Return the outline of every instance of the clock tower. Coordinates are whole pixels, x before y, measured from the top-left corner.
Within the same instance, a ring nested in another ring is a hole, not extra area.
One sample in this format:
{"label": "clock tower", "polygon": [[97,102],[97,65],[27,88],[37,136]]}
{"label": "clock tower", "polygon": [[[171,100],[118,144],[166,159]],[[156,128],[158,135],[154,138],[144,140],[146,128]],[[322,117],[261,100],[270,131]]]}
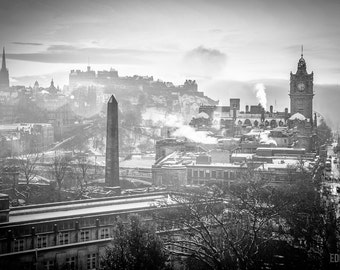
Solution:
{"label": "clock tower", "polygon": [[290,73],[290,94],[289,92],[290,100],[290,105],[291,115],[294,115],[295,113],[299,113],[303,115],[312,122],[313,118],[313,98],[314,94],[313,87],[313,72],[309,74],[307,73],[305,60],[303,57],[303,48],[302,50],[301,57],[299,60],[296,74]]}

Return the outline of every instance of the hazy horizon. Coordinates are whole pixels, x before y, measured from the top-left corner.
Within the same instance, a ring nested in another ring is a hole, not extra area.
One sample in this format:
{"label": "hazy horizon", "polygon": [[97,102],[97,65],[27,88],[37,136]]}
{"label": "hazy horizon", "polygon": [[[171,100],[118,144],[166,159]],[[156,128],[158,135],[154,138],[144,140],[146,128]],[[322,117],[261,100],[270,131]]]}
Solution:
{"label": "hazy horizon", "polygon": [[[340,10],[340,2],[333,0],[320,1],[308,0],[271,1],[265,0],[243,1],[214,1],[192,0],[182,1],[130,0],[126,1],[88,0],[57,1],[21,0],[5,0],[1,2],[0,17],[0,46],[6,46],[7,64],[13,84],[21,77],[59,74],[74,69],[85,70],[88,63],[94,70],[115,68],[123,75],[152,75],[156,78],[180,84],[187,78],[195,79],[204,84],[217,80],[228,80],[244,81],[264,79],[287,79],[290,71],[294,72],[301,52],[301,45],[304,45],[304,54],[309,72],[315,71],[315,84],[338,84],[340,55],[340,22],[337,15]],[[68,76],[63,76],[55,83],[61,86],[68,83]]]}
{"label": "hazy horizon", "polygon": [[314,99],[315,108],[328,116],[330,109],[337,113],[337,105],[320,108],[327,96],[318,92],[318,88],[322,89],[331,86],[337,97],[340,71],[340,21],[338,17],[340,2],[335,0],[318,1],[314,0],[280,1],[259,0],[247,1],[215,0],[211,1],[197,0],[178,1],[98,0],[47,1],[31,0],[5,0],[1,2],[0,17],[0,45],[6,48],[7,67],[9,70],[11,85],[20,85],[33,86],[36,79],[42,87],[47,87],[52,79],[61,88],[68,83],[68,75],[71,69],[85,70],[88,64],[93,70],[114,69],[118,70],[120,76],[146,75],[178,85],[183,84],[186,79],[195,79],[198,83],[200,91],[204,91],[206,95],[223,103],[234,94],[240,96],[242,104],[253,102],[253,87],[257,82],[265,85],[269,102],[280,110],[289,106],[289,74],[296,71],[302,44],[308,72],[314,72],[314,80],[316,95]]}

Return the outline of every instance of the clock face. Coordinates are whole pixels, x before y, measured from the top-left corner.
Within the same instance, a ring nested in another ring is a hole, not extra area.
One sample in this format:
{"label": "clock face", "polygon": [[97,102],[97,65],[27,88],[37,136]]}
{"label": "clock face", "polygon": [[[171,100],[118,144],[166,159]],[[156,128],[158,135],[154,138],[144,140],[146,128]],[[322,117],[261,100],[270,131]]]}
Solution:
{"label": "clock face", "polygon": [[298,86],[297,86],[300,91],[303,91],[305,88],[305,84],[303,83],[299,83]]}

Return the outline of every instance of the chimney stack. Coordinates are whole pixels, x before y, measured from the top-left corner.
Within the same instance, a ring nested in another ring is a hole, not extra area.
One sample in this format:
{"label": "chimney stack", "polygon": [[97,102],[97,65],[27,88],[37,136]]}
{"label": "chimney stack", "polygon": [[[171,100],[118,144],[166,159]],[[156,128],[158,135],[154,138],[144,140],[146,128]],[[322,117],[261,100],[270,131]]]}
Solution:
{"label": "chimney stack", "polygon": [[265,110],[262,106],[261,113],[261,122],[264,122],[265,118]]}

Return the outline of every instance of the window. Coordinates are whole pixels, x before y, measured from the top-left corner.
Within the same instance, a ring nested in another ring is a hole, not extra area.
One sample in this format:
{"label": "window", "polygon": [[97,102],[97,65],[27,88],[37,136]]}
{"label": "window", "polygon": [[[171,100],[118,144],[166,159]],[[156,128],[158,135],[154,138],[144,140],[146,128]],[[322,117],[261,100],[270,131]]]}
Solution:
{"label": "window", "polygon": [[228,171],[224,171],[224,179],[229,179],[229,176]]}
{"label": "window", "polygon": [[49,261],[45,261],[43,264],[44,270],[53,270],[54,268],[54,261],[50,260]]}
{"label": "window", "polygon": [[88,254],[87,257],[87,268],[88,270],[93,269],[97,268],[96,267],[96,254]]}
{"label": "window", "polygon": [[190,178],[192,177],[192,169],[188,169],[187,172],[187,177]]}
{"label": "window", "polygon": [[46,235],[40,236],[42,235],[38,235],[37,238],[37,246],[38,248],[42,248],[47,247],[47,237]]}
{"label": "window", "polygon": [[196,170],[193,171],[193,176],[194,178],[198,178],[198,171]]}
{"label": "window", "polygon": [[80,237],[80,241],[89,241],[90,239],[90,231],[88,230],[84,230],[86,231],[81,231]]}
{"label": "window", "polygon": [[217,177],[218,179],[222,179],[223,177],[223,171],[219,170],[217,172]]}
{"label": "window", "polygon": [[19,240],[15,240],[14,243],[14,252],[23,251],[24,249],[24,239],[17,239]]}
{"label": "window", "polygon": [[59,243],[60,245],[69,244],[70,240],[70,238],[69,233],[60,233],[59,236]]}
{"label": "window", "polygon": [[210,171],[208,170],[205,171],[205,176],[206,178],[210,178]]}
{"label": "window", "polygon": [[201,170],[199,172],[199,178],[204,178],[204,172],[205,171]]}
{"label": "window", "polygon": [[231,179],[235,179],[235,172],[231,171],[230,173],[230,177]]}
{"label": "window", "polygon": [[110,237],[109,234],[109,228],[103,228],[101,229],[100,230],[100,239],[108,238]]}
{"label": "window", "polygon": [[75,257],[68,257],[70,258],[66,258],[66,269],[71,270],[75,270],[76,268],[76,262]]}
{"label": "window", "polygon": [[216,171],[212,171],[212,175],[211,178],[216,178]]}

